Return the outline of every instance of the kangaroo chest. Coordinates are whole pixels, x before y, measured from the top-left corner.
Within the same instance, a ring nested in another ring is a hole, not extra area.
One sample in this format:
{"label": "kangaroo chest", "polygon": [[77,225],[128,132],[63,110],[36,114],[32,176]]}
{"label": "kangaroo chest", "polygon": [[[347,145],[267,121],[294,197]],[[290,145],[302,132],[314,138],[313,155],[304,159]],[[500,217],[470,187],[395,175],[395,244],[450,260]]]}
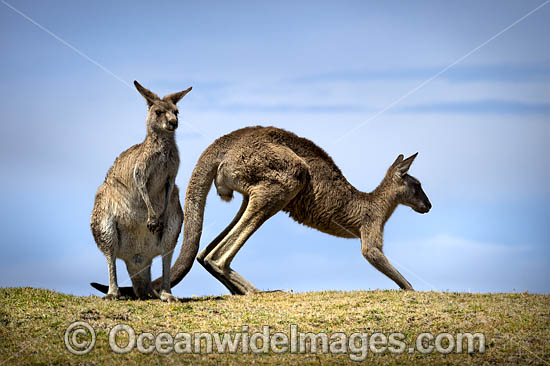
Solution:
{"label": "kangaroo chest", "polygon": [[163,150],[156,151],[151,155],[149,163],[151,168],[150,169],[147,183],[147,187],[150,193],[154,195],[163,193],[166,187],[169,178],[174,177],[177,173],[179,162],[179,158],[177,150],[171,149]]}
{"label": "kangaroo chest", "polygon": [[352,219],[348,213],[348,202],[353,199],[350,195],[337,189],[330,189],[320,184],[309,184],[292,199],[283,210],[288,213],[291,218],[302,224],[316,229],[322,232],[341,237],[356,237],[355,231],[350,225],[350,219]]}

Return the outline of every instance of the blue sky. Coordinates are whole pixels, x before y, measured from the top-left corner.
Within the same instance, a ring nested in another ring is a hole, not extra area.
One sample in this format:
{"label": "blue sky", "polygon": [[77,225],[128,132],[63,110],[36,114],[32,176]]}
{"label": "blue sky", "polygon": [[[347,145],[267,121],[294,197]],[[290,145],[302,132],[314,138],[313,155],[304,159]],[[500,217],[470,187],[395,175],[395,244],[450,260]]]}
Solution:
{"label": "blue sky", "polygon": [[[95,192],[118,153],[144,139],[146,107],[142,97],[129,85],[134,79],[161,95],[194,86],[180,104],[180,126],[176,135],[182,161],[177,180],[183,194],[197,157],[214,139],[237,128],[259,124],[285,128],[310,139],[327,151],[358,190],[372,191],[398,154],[419,153],[410,173],[420,179],[434,207],[427,216],[401,206],[386,225],[384,249],[390,260],[417,290],[489,292],[524,291],[550,293],[550,49],[550,4],[544,6],[406,97],[400,98],[540,5],[544,1],[292,2],[128,2],[15,1],[7,2],[118,76],[109,74],[0,2],[0,101],[2,109],[0,144],[1,231],[0,286],[35,286],[79,295],[98,294],[87,284],[92,281],[107,283],[107,265],[93,239],[88,225]],[[395,289],[396,285],[366,262],[360,252],[360,241],[335,238],[295,223],[281,212],[261,227],[237,256],[232,266],[259,288],[301,291],[372,289]],[[206,212],[202,247],[226,226],[240,205],[240,196],[228,205],[210,192]],[[227,293],[226,289],[197,264],[173,292],[179,296]],[[119,284],[130,285],[124,264],[118,262]],[[153,274],[160,274],[160,262],[153,263]],[[399,98],[399,103],[378,114]]]}

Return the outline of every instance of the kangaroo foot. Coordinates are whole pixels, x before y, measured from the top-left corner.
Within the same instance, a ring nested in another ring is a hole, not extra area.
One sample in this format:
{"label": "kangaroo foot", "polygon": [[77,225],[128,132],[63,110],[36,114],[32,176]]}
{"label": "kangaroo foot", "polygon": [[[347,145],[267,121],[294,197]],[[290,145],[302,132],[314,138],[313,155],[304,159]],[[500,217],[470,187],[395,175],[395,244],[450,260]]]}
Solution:
{"label": "kangaroo foot", "polygon": [[174,303],[179,301],[177,297],[174,296],[166,291],[162,290],[164,291],[161,291],[159,298],[164,302]]}
{"label": "kangaroo foot", "polygon": [[220,266],[212,260],[205,259],[204,262],[201,262],[205,268],[225,285],[233,295],[243,295],[256,293],[261,292],[249,282],[232,269],[228,267],[224,268]]}

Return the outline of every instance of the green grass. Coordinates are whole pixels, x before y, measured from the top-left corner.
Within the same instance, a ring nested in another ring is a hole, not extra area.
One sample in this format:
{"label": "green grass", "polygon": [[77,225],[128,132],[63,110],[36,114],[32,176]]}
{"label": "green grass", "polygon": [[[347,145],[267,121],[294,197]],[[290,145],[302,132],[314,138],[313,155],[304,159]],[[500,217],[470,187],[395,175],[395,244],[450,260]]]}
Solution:
{"label": "green grass", "polygon": [[[0,288],[0,364],[61,365],[145,364],[204,365],[233,364],[357,364],[346,354],[301,353],[234,354],[228,353],[176,354],[161,355],[157,352],[143,354],[135,350],[123,355],[116,354],[109,348],[108,333],[117,324],[130,324],[138,335],[143,332],[159,333],[167,332],[173,335],[179,332],[235,333],[241,331],[243,325],[247,325],[249,334],[262,330],[262,326],[269,325],[272,333],[279,331],[289,334],[290,324],[296,324],[301,332],[344,332],[349,335],[354,332],[383,333],[402,332],[408,347],[414,344],[417,335],[424,332],[439,333],[484,333],[486,340],[486,353],[437,354],[406,353],[397,355],[389,352],[374,354],[369,351],[365,362],[386,365],[409,364],[457,364],[461,365],[480,364],[550,364],[550,296],[518,293],[508,294],[478,294],[423,292],[377,291],[290,293],[267,293],[250,296],[197,297],[175,304],[169,304],[158,301],[105,301],[96,296],[78,297],[41,289],[25,288]],[[73,321],[86,321],[95,329],[97,342],[94,349],[86,355],[79,356],[68,353],[64,341],[65,330]]]}

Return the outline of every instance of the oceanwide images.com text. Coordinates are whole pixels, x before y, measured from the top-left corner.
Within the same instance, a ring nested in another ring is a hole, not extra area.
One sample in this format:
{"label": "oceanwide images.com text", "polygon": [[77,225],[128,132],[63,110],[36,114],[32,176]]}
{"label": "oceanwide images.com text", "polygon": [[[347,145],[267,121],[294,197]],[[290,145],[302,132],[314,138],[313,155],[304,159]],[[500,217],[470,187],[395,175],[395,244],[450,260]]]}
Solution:
{"label": "oceanwide images.com text", "polygon": [[[270,326],[264,325],[261,332],[250,332],[248,325],[243,325],[240,332],[222,333],[195,332],[191,333],[181,332],[174,334],[163,332],[156,334],[145,332],[137,334],[131,326],[124,324],[115,325],[108,333],[110,349],[115,353],[122,354],[130,352],[134,349],[145,354],[156,352],[161,354],[178,353],[251,353],[256,354],[272,352],[276,354],[287,353],[301,353],[348,354],[351,360],[364,361],[369,353],[376,354],[388,353],[398,354],[419,352],[424,354],[429,353],[485,353],[485,336],[481,333],[442,333],[435,335],[431,333],[419,333],[412,344],[407,344],[405,335],[399,331],[387,334],[379,332],[371,333],[359,332],[348,334],[343,332],[325,333],[301,332],[295,324],[290,326],[288,332],[272,331]],[[65,332],[65,344],[71,353],[79,355],[86,354],[93,350],[96,340],[95,330],[87,323],[77,322],[70,325]]]}

